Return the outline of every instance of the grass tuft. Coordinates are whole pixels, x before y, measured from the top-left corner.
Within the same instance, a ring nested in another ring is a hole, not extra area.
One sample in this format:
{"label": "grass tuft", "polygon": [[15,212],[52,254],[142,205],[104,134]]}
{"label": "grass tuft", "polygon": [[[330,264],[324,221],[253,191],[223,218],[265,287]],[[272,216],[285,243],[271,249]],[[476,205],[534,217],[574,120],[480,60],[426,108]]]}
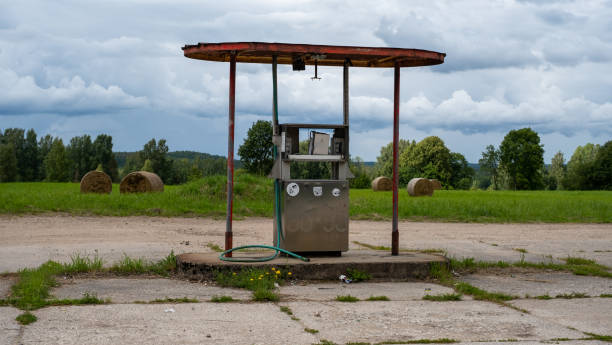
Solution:
{"label": "grass tuft", "polygon": [[56,306],[77,305],[93,305],[106,304],[110,303],[110,299],[106,299],[104,300],[100,299],[94,294],[85,293],[83,297],[78,299],[57,299],[49,300],[46,305],[51,306]]}
{"label": "grass tuft", "polygon": [[163,299],[156,299],[152,301],[148,302],[148,304],[156,304],[175,303],[197,303],[201,302],[199,300],[186,297],[178,298],[169,298],[167,297]]}
{"label": "grass tuft", "polygon": [[309,332],[307,333],[315,334],[319,333],[319,330],[308,328],[304,328],[304,331]]}
{"label": "grass tuft", "polygon": [[224,250],[219,246],[218,245],[211,242],[208,242],[207,245],[207,247],[216,252],[223,252]]}
{"label": "grass tuft", "polygon": [[444,338],[440,338],[438,339],[425,339],[407,340],[389,341],[385,341],[377,343],[377,345],[381,344],[439,344],[458,343],[458,341],[454,339]]}
{"label": "grass tuft", "polygon": [[552,297],[547,294],[543,295],[542,295],[534,297],[535,299],[544,300],[549,300],[553,298],[554,297]]}
{"label": "grass tuft", "polygon": [[340,296],[336,296],[336,301],[343,302],[355,302],[359,301],[359,298],[349,295],[338,295]]}
{"label": "grass tuft", "polygon": [[293,315],[293,313],[291,309],[289,308],[291,307],[285,306],[280,306],[280,311],[287,314],[288,315]]}
{"label": "grass tuft", "polygon": [[210,301],[216,303],[223,303],[234,302],[235,300],[230,296],[213,296]]}
{"label": "grass tuft", "polygon": [[280,297],[275,293],[271,290],[263,288],[261,288],[254,291],[253,292],[253,300],[256,301],[268,301],[275,302],[280,300]]}
{"label": "grass tuft", "polygon": [[433,295],[427,295],[423,296],[423,300],[436,301],[460,301],[462,300],[462,296],[461,294],[451,293],[447,293],[449,294]]}
{"label": "grass tuft", "polygon": [[30,311],[26,311],[26,312],[21,314],[16,317],[16,321],[23,325],[27,325],[37,321],[37,317],[29,312]]}
{"label": "grass tuft", "polygon": [[560,294],[556,295],[556,298],[570,299],[581,298],[586,298],[591,297],[584,293],[573,292],[569,294]]}
{"label": "grass tuft", "polygon": [[113,265],[110,269],[110,272],[121,274],[156,274],[162,276],[168,276],[170,272],[174,271],[176,268],[176,256],[172,250],[169,255],[162,259],[156,262],[148,261],[142,258],[132,258],[126,255],[118,262]]}
{"label": "grass tuft", "polygon": [[371,296],[366,300],[369,301],[390,301],[390,300],[387,296],[381,295],[383,296]]}
{"label": "grass tuft", "polygon": [[612,294],[602,294],[598,297],[605,298],[612,298]]}
{"label": "grass tuft", "polygon": [[608,342],[612,342],[612,336],[608,335],[600,335],[592,333],[585,332],[585,334],[589,336],[589,338],[584,338],[584,340],[596,340]]}
{"label": "grass tuft", "polygon": [[356,269],[347,268],[347,274],[350,279],[354,282],[356,282],[367,281],[371,279],[371,275],[367,272]]}
{"label": "grass tuft", "polygon": [[479,288],[475,287],[468,283],[460,282],[455,285],[455,289],[460,293],[471,295],[474,299],[479,300],[484,300],[494,302],[503,302],[511,300],[517,298],[516,296],[511,296],[503,293],[495,292],[488,292]]}

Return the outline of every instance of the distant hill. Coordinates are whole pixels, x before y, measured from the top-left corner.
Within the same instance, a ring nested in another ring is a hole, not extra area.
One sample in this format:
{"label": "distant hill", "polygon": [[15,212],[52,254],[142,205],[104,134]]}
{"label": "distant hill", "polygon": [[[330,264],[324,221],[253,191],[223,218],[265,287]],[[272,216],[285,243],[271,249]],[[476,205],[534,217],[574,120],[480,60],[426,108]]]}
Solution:
{"label": "distant hill", "polygon": [[[187,159],[191,161],[195,160],[196,158],[200,158],[201,160],[216,159],[220,158],[225,159],[226,157],[218,155],[215,155],[193,151],[174,151],[172,152],[168,152],[168,157],[175,160],[182,159]],[[121,169],[125,164],[128,156],[133,154],[137,154],[139,152],[114,152],[118,166]],[[235,168],[239,168],[243,165],[239,160],[235,160]]]}

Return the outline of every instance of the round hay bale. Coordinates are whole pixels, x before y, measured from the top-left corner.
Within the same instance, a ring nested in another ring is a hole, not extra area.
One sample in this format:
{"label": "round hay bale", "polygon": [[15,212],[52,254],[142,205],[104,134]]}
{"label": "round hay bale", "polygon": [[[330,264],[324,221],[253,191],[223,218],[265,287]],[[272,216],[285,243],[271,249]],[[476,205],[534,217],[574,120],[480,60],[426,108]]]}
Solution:
{"label": "round hay bale", "polygon": [[162,181],[160,177],[156,174],[151,172],[143,171],[137,171],[129,174],[125,176],[122,180],[120,184],[120,193],[132,193],[155,192],[161,192],[165,189]]}
{"label": "round hay bale", "polygon": [[440,181],[436,179],[429,179],[429,180],[432,185],[433,190],[441,190],[442,187]]}
{"label": "round hay bale", "polygon": [[433,190],[432,185],[429,179],[423,178],[414,178],[409,181],[407,188],[410,196],[433,196]]}
{"label": "round hay bale", "polygon": [[84,175],[80,182],[80,193],[94,193],[107,194],[111,193],[112,189],[112,181],[110,177],[105,173],[101,171],[93,170]]}
{"label": "round hay bale", "polygon": [[392,190],[392,186],[393,186],[392,180],[384,176],[379,176],[373,180],[371,184],[373,191],[388,191]]}

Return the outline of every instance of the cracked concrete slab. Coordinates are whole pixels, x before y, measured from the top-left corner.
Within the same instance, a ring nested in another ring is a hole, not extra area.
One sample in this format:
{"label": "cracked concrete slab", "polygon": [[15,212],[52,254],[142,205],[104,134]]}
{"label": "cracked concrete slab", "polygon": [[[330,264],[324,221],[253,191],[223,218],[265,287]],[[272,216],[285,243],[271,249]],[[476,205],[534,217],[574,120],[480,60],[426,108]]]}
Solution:
{"label": "cracked concrete slab", "polygon": [[309,344],[317,342],[317,338],[311,334],[304,331],[302,326],[279,311],[278,306],[269,303],[251,304],[230,304],[201,303],[191,304],[130,305],[126,304],[95,306],[67,307],[52,307],[35,311],[39,321],[28,326],[23,333],[23,344],[74,344],[83,345],[94,344],[98,345],[111,344],[115,345],[128,344],[285,344]]}
{"label": "cracked concrete slab", "polygon": [[14,319],[23,312],[19,310],[11,307],[0,307],[0,345],[10,345],[17,344],[17,340],[19,335],[19,331],[22,326]]}
{"label": "cracked concrete slab", "polygon": [[9,278],[0,278],[0,298],[5,298],[10,294],[11,290],[11,286],[15,283],[15,279]]}
{"label": "cracked concrete slab", "polygon": [[208,301],[214,296],[230,296],[238,300],[251,300],[251,295],[250,291],[240,289],[222,288],[214,286],[208,286],[203,283],[195,283],[179,280],[156,278],[101,278],[99,279],[78,279],[67,281],[60,281],[61,285],[51,290],[51,294],[57,298],[67,298],[74,299],[83,297],[85,293],[94,294],[103,300],[108,298],[115,303],[129,303],[137,301],[152,301],[156,299],[189,297],[201,301]]}
{"label": "cracked concrete slab", "polygon": [[512,301],[511,304],[527,310],[536,317],[569,327],[575,328],[581,331],[603,335],[612,335],[612,298],[581,298],[579,299],[530,300],[520,300]]}
{"label": "cracked concrete slab", "polygon": [[558,324],[510,309],[496,304],[477,301],[445,302],[412,301],[392,302],[364,302],[353,303],[331,302],[296,302],[280,303],[290,307],[295,315],[307,327],[319,330],[319,336],[337,343],[356,342],[367,342],[398,341],[420,339],[452,338],[462,341],[497,340],[510,339],[537,341],[561,337],[576,339],[585,336],[580,332],[574,331]]}
{"label": "cracked concrete slab", "polygon": [[288,285],[280,287],[281,300],[301,300],[324,301],[333,301],[339,295],[351,295],[360,299],[366,299],[372,296],[386,296],[393,301],[421,300],[425,294],[434,295],[449,293],[454,293],[453,289],[436,284],[419,282],[382,282],[378,283],[362,282],[349,284],[339,283],[321,283],[302,285],[296,285],[292,286]]}
{"label": "cracked concrete slab", "polygon": [[531,297],[546,295],[553,297],[560,294],[570,294],[573,292],[584,293],[590,296],[598,296],[602,294],[612,294],[612,279],[588,276],[580,276],[567,272],[543,272],[502,274],[474,274],[463,276],[459,279],[487,291],[493,291],[521,297],[528,295]]}

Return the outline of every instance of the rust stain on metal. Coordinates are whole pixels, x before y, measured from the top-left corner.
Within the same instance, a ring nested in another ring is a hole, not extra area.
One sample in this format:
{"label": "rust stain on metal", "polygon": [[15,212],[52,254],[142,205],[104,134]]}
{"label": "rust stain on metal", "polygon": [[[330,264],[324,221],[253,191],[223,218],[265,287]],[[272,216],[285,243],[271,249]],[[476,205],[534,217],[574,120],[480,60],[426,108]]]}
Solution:
{"label": "rust stain on metal", "polygon": [[291,64],[295,56],[303,57],[305,64],[314,65],[315,61],[322,66],[343,66],[346,59],[350,59],[353,67],[364,67],[385,68],[394,67],[397,62],[402,67],[412,67],[434,65],[443,63],[446,54],[427,50],[398,48],[342,46],[254,42],[230,42],[228,43],[199,43],[195,45],[187,45],[182,48],[186,57],[195,59],[227,62],[232,54],[235,54],[237,62],[244,63],[257,63],[272,64],[272,56],[276,55],[278,64]]}

